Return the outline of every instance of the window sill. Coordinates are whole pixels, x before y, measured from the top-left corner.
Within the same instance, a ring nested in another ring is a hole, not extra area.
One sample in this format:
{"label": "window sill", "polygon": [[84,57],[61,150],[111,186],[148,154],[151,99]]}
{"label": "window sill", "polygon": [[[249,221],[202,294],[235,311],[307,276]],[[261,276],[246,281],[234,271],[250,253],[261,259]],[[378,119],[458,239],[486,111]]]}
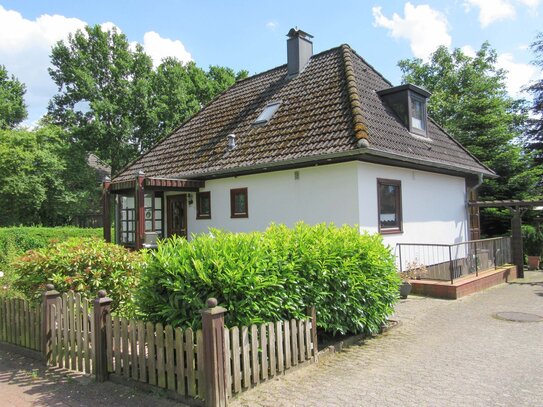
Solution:
{"label": "window sill", "polygon": [[211,218],[211,216],[206,216],[200,215],[202,216],[197,216],[196,219],[199,220],[210,220]]}
{"label": "window sill", "polygon": [[231,218],[233,219],[238,218],[248,218],[248,214],[231,214]]}
{"label": "window sill", "polygon": [[379,233],[383,235],[400,234],[404,233],[403,232],[403,230],[399,229],[382,229],[378,231],[380,232]]}

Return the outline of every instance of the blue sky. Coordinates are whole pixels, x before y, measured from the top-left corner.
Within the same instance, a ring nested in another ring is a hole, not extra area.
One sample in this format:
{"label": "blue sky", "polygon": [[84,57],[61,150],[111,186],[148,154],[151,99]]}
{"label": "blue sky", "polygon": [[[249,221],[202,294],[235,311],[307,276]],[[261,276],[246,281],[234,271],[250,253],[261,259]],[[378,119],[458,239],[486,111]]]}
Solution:
{"label": "blue sky", "polygon": [[528,47],[539,31],[543,31],[543,0],[499,0],[407,1],[391,0],[359,1],[282,1],[252,2],[239,0],[221,1],[202,1],[158,0],[154,2],[137,0],[45,1],[0,0],[0,63],[27,85],[28,124],[34,123],[45,111],[48,101],[56,90],[47,73],[51,46],[57,41],[66,38],[69,32],[88,24],[116,25],[131,41],[142,43],[157,65],[164,56],[173,55],[184,61],[193,60],[200,66],[223,65],[237,70],[246,69],[252,74],[286,63],[286,34],[291,27],[296,26],[314,35],[314,48],[316,53],[346,42],[393,83],[398,84],[402,76],[396,64],[400,59],[418,57],[425,59],[440,44],[453,48],[462,48],[467,52],[474,52],[487,39],[497,51],[499,65],[508,71],[508,91],[515,97],[523,96],[519,91],[522,86],[542,75],[529,63],[534,57]]}

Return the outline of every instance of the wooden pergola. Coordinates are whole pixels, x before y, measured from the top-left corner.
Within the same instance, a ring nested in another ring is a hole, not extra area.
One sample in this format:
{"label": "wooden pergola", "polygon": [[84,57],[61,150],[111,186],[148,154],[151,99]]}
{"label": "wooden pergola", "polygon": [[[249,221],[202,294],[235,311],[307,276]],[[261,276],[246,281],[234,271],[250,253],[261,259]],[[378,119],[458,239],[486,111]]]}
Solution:
{"label": "wooden pergola", "polygon": [[469,206],[477,209],[486,207],[503,208],[509,209],[512,215],[511,223],[512,239],[511,238],[513,265],[514,263],[517,267],[517,274],[518,278],[524,278],[523,270],[524,266],[523,245],[521,228],[522,224],[522,215],[528,210],[539,206],[543,206],[543,200],[526,201],[520,200],[495,200],[493,201],[475,201],[469,202]]}

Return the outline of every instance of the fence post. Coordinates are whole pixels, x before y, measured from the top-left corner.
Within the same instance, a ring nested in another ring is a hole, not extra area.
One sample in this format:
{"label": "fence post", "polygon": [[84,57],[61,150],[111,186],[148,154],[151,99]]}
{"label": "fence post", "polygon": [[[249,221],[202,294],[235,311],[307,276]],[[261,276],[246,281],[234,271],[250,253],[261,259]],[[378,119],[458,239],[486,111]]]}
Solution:
{"label": "fence post", "polygon": [[[307,309],[306,313],[309,317],[311,321],[312,326],[311,329],[311,340],[313,344],[313,354],[314,362],[317,362],[318,358],[318,348],[317,327],[316,310],[315,306],[308,306]],[[306,345],[309,346],[309,344]]]}
{"label": "fence post", "polygon": [[112,299],[107,297],[107,292],[101,289],[98,293],[98,297],[93,301],[94,333],[95,360],[95,369],[94,367],[95,377],[97,382],[103,382],[108,379],[107,360],[106,326],[106,317],[110,312]]}
{"label": "fence post", "polygon": [[450,245],[448,246],[449,252],[449,265],[450,279],[452,285],[454,282],[454,267],[452,259],[452,246]]}
{"label": "fence post", "polygon": [[225,348],[224,329],[224,315],[227,311],[225,308],[217,306],[217,301],[214,297],[207,300],[207,308],[201,310],[202,318],[202,328],[204,349],[204,371],[206,388],[205,405],[208,407],[222,407],[227,405],[225,358],[226,352]]}
{"label": "fence post", "polygon": [[44,359],[46,364],[47,364],[50,358],[52,349],[51,348],[52,331],[51,320],[51,305],[55,303],[57,298],[61,295],[59,292],[55,290],[54,285],[50,284],[46,284],[46,291],[42,295],[42,310],[41,333],[41,348]]}

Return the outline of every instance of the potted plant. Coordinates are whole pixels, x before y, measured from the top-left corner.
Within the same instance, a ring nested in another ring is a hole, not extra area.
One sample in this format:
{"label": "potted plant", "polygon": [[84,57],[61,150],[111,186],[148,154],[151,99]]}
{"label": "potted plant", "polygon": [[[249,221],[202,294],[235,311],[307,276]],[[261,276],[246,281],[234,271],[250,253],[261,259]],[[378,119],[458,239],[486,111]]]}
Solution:
{"label": "potted plant", "polygon": [[535,270],[539,269],[539,265],[541,260],[541,256],[543,252],[543,232],[540,231],[530,226],[524,227],[524,251],[527,256],[528,260],[528,268],[531,270]]}
{"label": "potted plant", "polygon": [[420,263],[416,260],[411,262],[407,263],[406,269],[399,273],[402,283],[400,286],[400,298],[406,299],[412,290],[412,286],[409,280],[421,279],[428,271],[425,265]]}

